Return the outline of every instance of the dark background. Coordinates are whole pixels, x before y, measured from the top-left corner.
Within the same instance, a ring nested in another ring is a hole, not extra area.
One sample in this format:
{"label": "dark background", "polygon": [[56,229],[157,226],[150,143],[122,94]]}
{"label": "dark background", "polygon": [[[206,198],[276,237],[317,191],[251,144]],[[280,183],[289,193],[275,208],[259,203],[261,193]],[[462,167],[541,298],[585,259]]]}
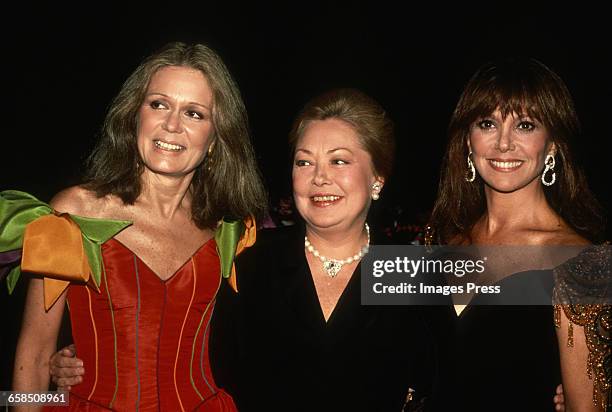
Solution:
{"label": "dark background", "polygon": [[[398,143],[395,172],[385,188],[381,201],[386,210],[401,208],[407,221],[426,215],[434,199],[448,120],[464,84],[481,63],[497,57],[519,55],[536,57],[562,76],[572,93],[584,128],[575,154],[586,170],[591,187],[608,212],[611,204],[609,148],[612,89],[612,39],[605,11],[574,5],[570,8],[512,4],[474,9],[451,7],[441,4],[392,6],[383,2],[339,4],[293,3],[280,7],[258,3],[249,5],[233,2],[214,5],[184,3],[146,4],[129,9],[102,4],[88,5],[86,9],[26,6],[4,15],[3,33],[2,142],[0,166],[0,190],[15,189],[27,191],[46,201],[58,190],[79,182],[83,159],[90,152],[110,101],[141,59],[169,41],[203,42],[217,50],[237,80],[247,106],[257,155],[273,202],[289,193],[289,161],[285,142],[292,119],[309,98],[332,87],[357,87],[378,100],[395,120]],[[4,322],[0,337],[0,390],[9,388],[14,346],[20,320],[24,288],[22,284],[10,298],[3,284],[0,290],[0,309]]]}

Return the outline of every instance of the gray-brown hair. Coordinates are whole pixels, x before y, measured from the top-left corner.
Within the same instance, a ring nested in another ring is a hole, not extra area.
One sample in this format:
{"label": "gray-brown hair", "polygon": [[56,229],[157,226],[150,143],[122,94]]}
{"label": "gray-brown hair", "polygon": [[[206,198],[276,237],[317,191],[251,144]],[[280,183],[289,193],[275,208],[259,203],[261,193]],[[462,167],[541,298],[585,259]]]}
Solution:
{"label": "gray-brown hair", "polygon": [[100,139],[88,160],[85,181],[87,187],[99,196],[114,194],[127,204],[133,204],[141,192],[140,176],[143,170],[136,144],[138,111],[143,102],[150,79],[160,68],[171,66],[187,67],[201,71],[209,82],[213,95],[212,121],[213,125],[212,141],[214,145],[212,160],[208,156],[196,170],[191,184],[192,198],[192,218],[199,228],[214,227],[223,216],[242,218],[252,215],[259,219],[265,213],[267,198],[261,180],[250,139],[246,109],[237,86],[226,67],[215,51],[202,44],[189,45],[178,42],[169,44],[144,60],[128,78],[111,104],[104,122]]}

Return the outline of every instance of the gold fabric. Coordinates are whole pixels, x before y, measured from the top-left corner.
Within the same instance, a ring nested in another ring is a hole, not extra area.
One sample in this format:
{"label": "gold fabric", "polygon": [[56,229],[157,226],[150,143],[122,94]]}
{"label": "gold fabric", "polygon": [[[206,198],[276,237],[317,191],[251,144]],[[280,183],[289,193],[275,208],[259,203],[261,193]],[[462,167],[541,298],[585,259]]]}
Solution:
{"label": "gold fabric", "polygon": [[49,309],[68,286],[70,282],[87,282],[90,278],[90,272],[89,263],[83,247],[83,242],[80,227],[66,214],[51,214],[41,217],[27,225],[24,232],[21,270],[44,275],[44,292],[45,310]]}
{"label": "gold fabric", "polygon": [[[245,230],[237,245],[236,252],[236,256],[240,254],[244,249],[251,246],[255,243],[256,239],[256,225],[255,220],[251,217],[247,217],[244,222],[245,226]],[[231,274],[228,280],[229,284],[235,292],[238,292],[238,288],[236,280],[236,273],[235,264],[232,264]]]}
{"label": "gold fabric", "polygon": [[589,352],[587,360],[586,371],[589,378],[593,380],[593,403],[604,410],[609,410],[612,404],[612,306],[605,304],[583,304],[585,295],[602,296],[610,292],[604,289],[609,282],[611,263],[610,248],[609,244],[590,247],[580,254],[554,270],[555,280],[554,301],[560,303],[555,305],[554,318],[555,326],[560,327],[561,309],[569,321],[567,346],[571,348],[574,344],[574,335],[573,324],[583,327],[587,346]]}

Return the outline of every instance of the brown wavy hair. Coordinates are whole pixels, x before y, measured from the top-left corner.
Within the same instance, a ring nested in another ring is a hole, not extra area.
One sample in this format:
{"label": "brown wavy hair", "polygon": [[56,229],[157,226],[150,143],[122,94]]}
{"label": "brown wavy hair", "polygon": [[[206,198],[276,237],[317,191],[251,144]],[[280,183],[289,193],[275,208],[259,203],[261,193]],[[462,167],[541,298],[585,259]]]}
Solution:
{"label": "brown wavy hair", "polygon": [[110,194],[116,195],[126,204],[133,204],[141,192],[141,177],[143,166],[136,144],[138,111],[143,102],[150,79],[160,68],[171,66],[187,67],[201,71],[207,78],[213,93],[213,107],[212,114],[213,132],[211,136],[214,146],[211,157],[207,157],[196,170],[190,188],[192,195],[192,219],[199,228],[212,228],[225,216],[242,219],[250,215],[260,218],[265,212],[267,205],[267,197],[256,162],[250,138],[246,110],[237,86],[220,57],[210,48],[201,44],[189,45],[177,42],[167,45],[144,60],[127,79],[108,110],[97,145],[87,161],[87,171],[85,177],[85,187],[93,191],[100,197]]}
{"label": "brown wavy hair", "polygon": [[357,133],[362,147],[370,154],[376,175],[387,179],[391,174],[393,166],[395,148],[394,125],[387,113],[379,103],[359,90],[347,88],[331,90],[310,100],[300,112],[294,122],[289,137],[292,157],[298,141],[311,121],[330,119],[336,119],[344,121],[353,127]]}
{"label": "brown wavy hair", "polygon": [[466,182],[465,177],[468,149],[467,142],[472,124],[479,119],[490,115],[498,108],[504,118],[510,114],[526,114],[545,125],[556,147],[556,183],[550,187],[544,186],[544,193],[549,204],[558,215],[579,234],[595,243],[601,240],[605,223],[601,207],[589,189],[583,171],[573,160],[571,146],[580,135],[580,126],[571,96],[562,79],[542,63],[534,59],[519,58],[487,63],[480,67],[467,84],[452,115],[448,130],[448,142],[442,165],[437,198],[434,204],[430,225],[435,231],[435,240],[443,245],[458,239],[469,239],[473,226],[487,209],[482,180],[478,176],[474,182]]}

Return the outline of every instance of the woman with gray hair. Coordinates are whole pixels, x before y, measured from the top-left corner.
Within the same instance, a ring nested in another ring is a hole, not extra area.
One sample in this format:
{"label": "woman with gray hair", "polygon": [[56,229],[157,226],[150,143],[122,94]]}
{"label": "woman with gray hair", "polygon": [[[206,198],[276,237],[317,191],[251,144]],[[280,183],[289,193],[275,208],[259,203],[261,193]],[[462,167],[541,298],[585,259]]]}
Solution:
{"label": "woman with gray hair", "polygon": [[[220,57],[207,46],[172,43],[144,60],[124,84],[108,111],[100,140],[91,156],[84,183],[58,193],[48,206],[21,192],[3,192],[3,221],[22,241],[21,269],[40,275],[31,279],[15,362],[14,389],[21,392],[47,391],[50,377],[47,360],[56,349],[56,342],[65,305],[69,304],[74,342],[85,373],[81,383],[70,390],[70,410],[236,410],[231,397],[216,385],[210,367],[208,344],[213,306],[223,277],[232,274],[232,259],[241,233],[245,232],[238,249],[253,243],[252,219],[262,217],[267,203],[250,142],[246,113],[239,91]],[[43,210],[47,216],[34,216],[26,228],[21,227],[24,210]],[[45,256],[59,256],[77,243],[73,251],[63,262],[45,262]],[[74,262],[79,269],[77,279],[65,268]],[[8,276],[12,284],[19,273],[14,271]],[[233,221],[220,223],[227,216]]]}

